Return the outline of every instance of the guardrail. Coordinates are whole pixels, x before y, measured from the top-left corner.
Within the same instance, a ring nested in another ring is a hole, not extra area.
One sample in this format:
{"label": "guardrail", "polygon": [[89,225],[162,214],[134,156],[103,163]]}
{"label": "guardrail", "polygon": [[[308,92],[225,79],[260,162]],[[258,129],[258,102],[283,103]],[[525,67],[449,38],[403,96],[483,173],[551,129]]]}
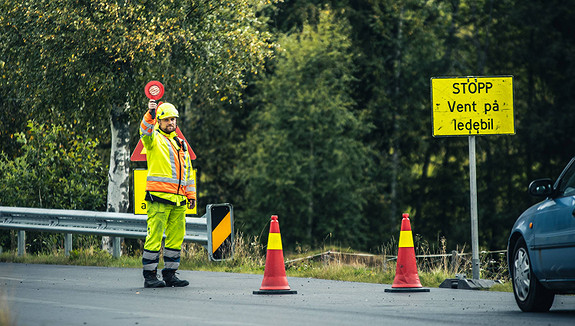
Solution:
{"label": "guardrail", "polygon": [[[120,238],[145,238],[147,230],[146,216],[127,213],[104,212],[76,210],[46,209],[37,208],[0,206],[0,229],[11,229],[18,230],[18,255],[22,256],[25,252],[25,231],[40,231],[65,233],[65,251],[67,256],[72,248],[72,234],[90,234],[114,237],[113,253],[114,257],[120,257]],[[223,204],[210,204],[206,206],[206,213],[201,217],[186,217],[186,233],[183,241],[199,243],[207,249],[210,259],[216,261],[233,258],[233,208],[231,204],[225,203]]]}

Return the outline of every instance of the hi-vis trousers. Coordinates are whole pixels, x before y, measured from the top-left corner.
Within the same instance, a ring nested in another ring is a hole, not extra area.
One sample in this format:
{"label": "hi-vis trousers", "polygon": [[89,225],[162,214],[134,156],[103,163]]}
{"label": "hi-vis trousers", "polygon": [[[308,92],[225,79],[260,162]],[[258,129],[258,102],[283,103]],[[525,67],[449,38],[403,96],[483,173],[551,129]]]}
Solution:
{"label": "hi-vis trousers", "polygon": [[164,270],[177,270],[180,263],[180,257],[181,247],[184,238],[186,225],[185,216],[186,206],[178,206],[155,202],[148,202],[147,235],[145,241],[143,256],[142,261],[144,271],[152,271],[157,269],[164,232],[166,236],[164,248]]}

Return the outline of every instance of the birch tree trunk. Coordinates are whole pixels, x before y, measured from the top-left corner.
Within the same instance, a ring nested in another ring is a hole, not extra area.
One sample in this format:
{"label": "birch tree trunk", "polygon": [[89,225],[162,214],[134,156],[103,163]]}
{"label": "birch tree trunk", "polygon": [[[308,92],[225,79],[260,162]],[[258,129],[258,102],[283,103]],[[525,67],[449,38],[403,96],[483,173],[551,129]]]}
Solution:
{"label": "birch tree trunk", "polygon": [[[115,105],[112,109],[110,117],[111,141],[111,149],[109,175],[107,203],[107,212],[119,212],[124,213],[128,211],[129,205],[129,156],[130,124],[128,112],[129,104],[125,103],[124,105]],[[116,257],[121,256],[120,240],[105,235],[102,239],[102,249],[111,253]]]}

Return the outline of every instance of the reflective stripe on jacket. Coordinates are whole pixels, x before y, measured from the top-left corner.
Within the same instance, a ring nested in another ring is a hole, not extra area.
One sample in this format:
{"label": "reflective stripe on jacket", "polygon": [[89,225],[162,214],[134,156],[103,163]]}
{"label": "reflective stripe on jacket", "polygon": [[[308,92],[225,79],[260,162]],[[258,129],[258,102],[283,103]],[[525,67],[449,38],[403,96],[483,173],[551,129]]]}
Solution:
{"label": "reflective stripe on jacket", "polygon": [[185,142],[177,137],[175,132],[167,134],[160,130],[156,123],[156,119],[152,119],[150,113],[146,112],[140,126],[140,131],[141,139],[146,151],[148,171],[146,191],[159,192],[173,194],[184,195],[189,199],[196,199],[196,192],[195,181],[193,177],[191,160]]}

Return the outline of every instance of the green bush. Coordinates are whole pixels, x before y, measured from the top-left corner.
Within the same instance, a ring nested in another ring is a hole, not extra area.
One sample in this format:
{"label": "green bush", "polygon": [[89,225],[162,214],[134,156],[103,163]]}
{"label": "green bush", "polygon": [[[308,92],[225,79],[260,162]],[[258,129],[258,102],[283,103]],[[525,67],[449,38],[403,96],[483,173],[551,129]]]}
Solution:
{"label": "green bush", "polygon": [[[88,137],[88,130],[75,130],[73,125],[50,125],[29,121],[27,132],[14,133],[11,138],[22,147],[14,157],[10,157],[4,152],[0,152],[0,206],[11,206],[66,209],[105,210],[107,187],[107,170],[96,150],[100,140]],[[33,237],[29,238],[27,251],[34,252],[57,249],[63,241],[62,235],[45,233],[33,233]],[[0,247],[11,248],[15,245],[14,232],[0,230]],[[93,242],[79,237],[74,237],[78,245],[84,242]]]}

